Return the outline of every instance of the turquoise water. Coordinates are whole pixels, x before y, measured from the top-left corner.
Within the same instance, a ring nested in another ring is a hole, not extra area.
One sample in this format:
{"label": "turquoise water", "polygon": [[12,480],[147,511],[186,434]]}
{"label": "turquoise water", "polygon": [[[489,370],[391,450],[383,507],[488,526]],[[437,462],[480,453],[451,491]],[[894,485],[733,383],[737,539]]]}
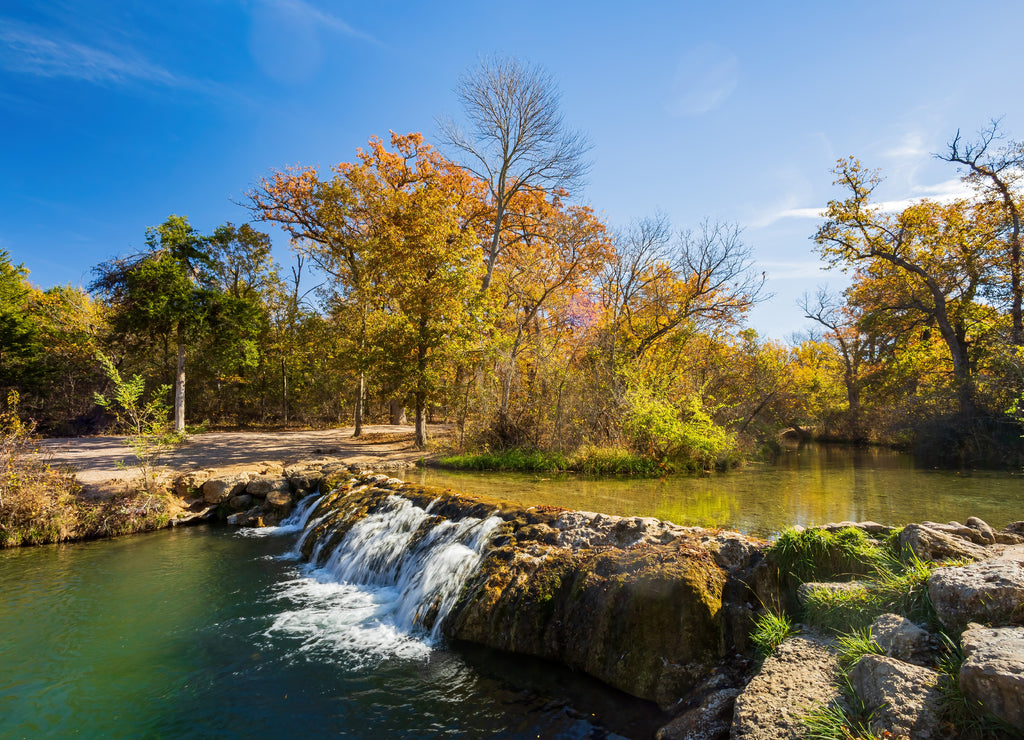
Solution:
{"label": "turquoise water", "polygon": [[660,717],[651,705],[632,699],[567,670],[465,647],[455,651],[389,632],[387,625],[368,620],[354,634],[336,624],[340,586],[305,577],[295,561],[281,558],[292,537],[244,537],[224,529],[200,527],[83,544],[0,551],[0,738],[64,738],[515,737],[601,738],[613,728],[630,737],[650,736]]}

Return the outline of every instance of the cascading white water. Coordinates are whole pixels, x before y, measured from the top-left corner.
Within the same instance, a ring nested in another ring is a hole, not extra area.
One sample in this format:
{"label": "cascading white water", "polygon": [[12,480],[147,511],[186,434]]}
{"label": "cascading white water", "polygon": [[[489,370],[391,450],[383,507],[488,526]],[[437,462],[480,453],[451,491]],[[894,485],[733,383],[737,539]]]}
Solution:
{"label": "cascading white water", "polygon": [[[464,584],[478,566],[490,536],[503,521],[498,517],[468,518],[456,521],[442,519],[402,497],[391,495],[379,510],[356,521],[330,554],[320,551],[331,538],[322,537],[296,579],[281,584],[276,597],[291,602],[294,608],[283,610],[267,633],[286,634],[302,639],[301,650],[330,651],[346,662],[371,662],[387,657],[425,658],[439,633]],[[287,519],[278,530],[295,531],[300,520],[306,529],[289,557],[296,557],[302,542],[320,523],[339,512],[326,512],[311,520],[315,502]]]}
{"label": "cascading white water", "polygon": [[320,497],[315,495],[310,495],[299,501],[292,513],[277,526],[253,528],[244,528],[238,531],[241,536],[256,537],[283,535],[305,530],[309,518],[313,512]]}

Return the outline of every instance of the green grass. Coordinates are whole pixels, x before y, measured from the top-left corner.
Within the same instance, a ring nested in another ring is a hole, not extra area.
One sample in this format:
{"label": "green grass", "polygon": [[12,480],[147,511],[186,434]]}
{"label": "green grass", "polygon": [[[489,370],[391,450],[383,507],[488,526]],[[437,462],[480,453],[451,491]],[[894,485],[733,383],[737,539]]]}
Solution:
{"label": "green grass", "polygon": [[593,475],[606,474],[626,474],[646,476],[656,476],[669,471],[654,460],[642,457],[627,450],[611,447],[585,446],[570,454],[515,448],[492,452],[469,453],[442,457],[439,462],[442,467],[467,470],[483,470],[517,472],[549,472],[572,471]]}
{"label": "green grass", "polygon": [[838,657],[840,664],[845,671],[851,668],[862,657],[867,654],[883,654],[884,652],[881,647],[874,639],[871,633],[870,627],[839,635],[836,640]]}
{"label": "green grass", "polygon": [[874,733],[871,729],[869,720],[852,717],[839,705],[834,703],[829,705],[813,709],[801,718],[806,731],[804,737],[810,740],[882,740],[882,737]]}
{"label": "green grass", "polygon": [[871,543],[863,531],[856,528],[849,527],[834,532],[818,529],[803,530],[786,529],[767,554],[794,588],[797,584],[810,581],[833,580],[846,580],[876,572],[890,557],[883,549]]}
{"label": "green grass", "polygon": [[468,470],[483,470],[529,472],[555,472],[569,469],[567,456],[557,453],[550,453],[533,450],[525,450],[520,447],[494,452],[469,453],[444,457],[440,459],[440,464],[445,467]]}
{"label": "green grass", "polygon": [[837,634],[866,629],[878,616],[888,613],[898,614],[916,622],[937,626],[937,619],[927,591],[927,584],[933,565],[913,557],[905,561],[884,561],[873,574],[864,578],[864,587],[847,591],[812,590],[803,605],[805,622]]}
{"label": "green grass", "polygon": [[777,613],[769,610],[757,617],[750,638],[754,644],[758,655],[763,658],[769,655],[790,635],[794,633],[792,623],[788,616],[783,613]]}

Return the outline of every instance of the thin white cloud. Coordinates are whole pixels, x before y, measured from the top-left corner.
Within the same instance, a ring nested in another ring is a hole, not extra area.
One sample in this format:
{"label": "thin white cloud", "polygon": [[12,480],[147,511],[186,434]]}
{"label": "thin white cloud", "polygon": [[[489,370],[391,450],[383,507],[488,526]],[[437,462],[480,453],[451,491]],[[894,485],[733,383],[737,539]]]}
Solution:
{"label": "thin white cloud", "polygon": [[[911,191],[917,194],[906,198],[877,202],[872,205],[886,212],[901,211],[925,198],[945,205],[959,199],[968,199],[974,194],[973,190],[959,179],[951,179],[932,185],[912,186]],[[818,207],[810,207],[788,208],[780,210],[759,221],[756,226],[760,227],[767,226],[788,218],[821,220],[826,209],[825,205]]]}
{"label": "thin white cloud", "polygon": [[135,50],[127,47],[107,48],[80,43],[46,30],[0,18],[0,67],[14,73],[46,78],[68,78],[104,85],[124,85],[138,83],[192,91],[212,95],[238,98],[237,94],[215,83],[178,75],[157,64],[152,63]]}
{"label": "thin white cloud", "polygon": [[730,96],[737,86],[739,78],[739,62],[736,56],[727,50],[713,44],[701,44],[685,54],[678,65],[667,107],[671,114],[688,116],[704,114],[718,107]]}
{"label": "thin white cloud", "polygon": [[13,23],[7,19],[0,30],[0,65],[11,71],[43,77],[66,77],[99,83],[122,83],[134,80],[153,82],[169,86],[181,85],[182,80],[160,66],[152,64],[130,50],[121,50],[117,53],[55,37],[50,32],[36,31],[32,27]]}
{"label": "thin white cloud", "polygon": [[341,18],[318,8],[303,0],[268,0],[268,4],[273,6],[279,10],[297,16],[301,16],[310,21],[314,22],[320,26],[355,38],[378,43],[374,37],[355,28]]}
{"label": "thin white cloud", "polygon": [[912,158],[916,159],[929,156],[930,152],[925,145],[924,137],[919,131],[912,131],[905,134],[901,140],[893,147],[882,153],[886,156],[897,158]]}

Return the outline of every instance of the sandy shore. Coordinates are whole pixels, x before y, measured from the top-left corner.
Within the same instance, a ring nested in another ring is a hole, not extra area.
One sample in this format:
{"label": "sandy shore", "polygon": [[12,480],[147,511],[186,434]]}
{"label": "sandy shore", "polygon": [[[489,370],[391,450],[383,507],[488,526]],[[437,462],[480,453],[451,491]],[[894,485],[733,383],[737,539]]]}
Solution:
{"label": "sandy shore", "polygon": [[[193,435],[181,446],[168,453],[162,460],[162,468],[178,472],[264,462],[279,463],[323,455],[344,458],[347,462],[372,465],[384,462],[415,462],[420,459],[429,459],[437,454],[436,450],[417,450],[413,444],[413,427],[405,425],[374,425],[365,427],[361,438],[352,438],[353,427],[321,430],[274,432],[210,432]],[[102,436],[97,437],[43,439],[42,449],[54,465],[68,466],[77,471],[77,478],[81,483],[94,484],[124,478],[131,473],[118,466],[119,461],[130,467],[135,459],[131,450],[125,446],[123,437]],[[430,437],[435,439],[449,433],[449,427],[433,426],[429,430]]]}

